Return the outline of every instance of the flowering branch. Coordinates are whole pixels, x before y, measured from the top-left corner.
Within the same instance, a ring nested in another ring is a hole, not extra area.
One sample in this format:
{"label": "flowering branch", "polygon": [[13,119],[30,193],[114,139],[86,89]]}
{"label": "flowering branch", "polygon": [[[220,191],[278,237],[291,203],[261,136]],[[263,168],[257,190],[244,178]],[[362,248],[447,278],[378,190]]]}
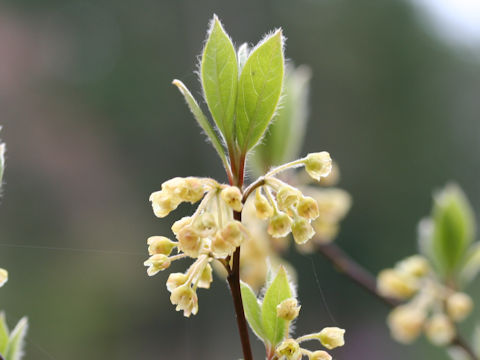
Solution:
{"label": "flowering branch", "polygon": [[[343,251],[340,247],[332,243],[328,244],[317,245],[317,251],[333,264],[337,270],[349,278],[368,292],[392,308],[398,306],[401,302],[396,299],[382,295],[378,292],[375,277]],[[460,335],[457,334],[450,344],[450,346],[456,346],[464,350],[472,360],[479,360],[473,350]]]}

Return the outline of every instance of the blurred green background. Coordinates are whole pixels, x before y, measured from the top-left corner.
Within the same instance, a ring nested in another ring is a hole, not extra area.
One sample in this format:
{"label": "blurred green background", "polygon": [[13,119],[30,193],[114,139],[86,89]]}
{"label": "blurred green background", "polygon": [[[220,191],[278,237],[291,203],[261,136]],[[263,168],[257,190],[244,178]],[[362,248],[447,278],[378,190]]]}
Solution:
{"label": "blurred green background", "polygon": [[[328,150],[340,165],[342,173],[341,187],[351,192],[355,204],[343,225],[338,243],[374,273],[415,252],[416,224],[430,209],[432,191],[450,180],[459,182],[480,214],[480,140],[480,58],[473,48],[440,39],[421,10],[406,0],[283,0],[269,1],[119,0],[89,1],[59,0],[9,0],[0,3],[0,122],[4,127],[1,136],[8,143],[6,181],[0,211],[0,265],[10,270],[10,281],[0,292],[0,304],[12,324],[26,313],[31,322],[26,360],[133,359],[239,359],[241,352],[226,282],[216,279],[211,290],[199,292],[200,313],[190,320],[175,312],[165,288],[166,272],[149,279],[142,264],[146,256],[146,237],[169,233],[170,222],[191,210],[187,206],[163,221],[153,216],[147,197],[171,176],[210,176],[225,181],[220,163],[200,132],[171,80],[178,77],[198,96],[200,91],[195,71],[210,16],[217,13],[238,46],[244,42],[256,43],[264,33],[281,26],[288,39],[286,53],[297,64],[308,64],[313,70],[310,120],[304,152]],[[333,270],[321,256],[288,255],[300,273],[299,293],[303,306],[297,329],[301,334],[334,324],[347,329],[347,347],[334,352],[336,359],[447,359],[442,350],[430,347],[423,339],[410,348],[392,342],[385,324],[386,307]],[[479,309],[461,329],[468,335],[480,313]],[[478,280],[470,289],[479,303],[480,293]],[[262,356],[261,343],[253,340],[258,359]],[[187,265],[183,263],[173,266],[178,271]]]}

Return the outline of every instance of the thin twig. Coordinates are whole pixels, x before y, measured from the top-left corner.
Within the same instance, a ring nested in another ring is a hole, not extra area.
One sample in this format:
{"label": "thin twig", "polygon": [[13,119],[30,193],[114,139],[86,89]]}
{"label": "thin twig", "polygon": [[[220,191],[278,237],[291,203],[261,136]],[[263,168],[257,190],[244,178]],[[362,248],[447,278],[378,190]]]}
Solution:
{"label": "thin twig", "polygon": [[[330,261],[337,269],[339,271],[352,280],[371,294],[392,308],[402,303],[395,299],[383,296],[377,291],[376,280],[374,276],[344,252],[341,248],[331,242],[330,244],[318,245],[316,246],[317,251]],[[477,356],[470,346],[458,335],[452,341],[450,345],[458,347],[462,349],[470,356],[472,360],[479,360]]]}

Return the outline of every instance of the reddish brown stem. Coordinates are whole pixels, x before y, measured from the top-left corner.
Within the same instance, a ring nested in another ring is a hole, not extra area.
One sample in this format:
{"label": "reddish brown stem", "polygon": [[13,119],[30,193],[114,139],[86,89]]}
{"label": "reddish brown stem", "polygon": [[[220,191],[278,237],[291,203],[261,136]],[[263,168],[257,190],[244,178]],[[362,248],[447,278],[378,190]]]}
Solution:
{"label": "reddish brown stem", "polygon": [[[253,360],[253,357],[250,342],[247,322],[245,316],[244,308],[241,294],[240,281],[240,246],[235,251],[233,255],[231,268],[228,272],[227,281],[228,281],[233,300],[237,323],[239,334],[240,336],[244,360]],[[245,156],[241,156],[238,168],[234,167],[234,159],[231,154],[232,168],[232,172],[234,175],[234,182],[230,184],[237,186],[242,190],[244,178]],[[241,212],[234,212],[234,219],[241,222]]]}

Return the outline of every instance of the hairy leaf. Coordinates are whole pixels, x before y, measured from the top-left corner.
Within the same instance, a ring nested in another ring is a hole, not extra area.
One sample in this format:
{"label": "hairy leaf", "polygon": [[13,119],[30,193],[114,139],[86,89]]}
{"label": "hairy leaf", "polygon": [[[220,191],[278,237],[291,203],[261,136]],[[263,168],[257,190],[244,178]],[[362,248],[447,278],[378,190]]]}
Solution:
{"label": "hairy leaf", "polygon": [[20,360],[23,355],[24,349],[24,343],[28,327],[28,321],[25,317],[20,320],[16,326],[12,331],[8,342],[5,354],[5,360]]}
{"label": "hairy leaf", "polygon": [[242,298],[245,309],[245,315],[248,322],[255,335],[262,340],[265,338],[263,328],[261,316],[261,310],[260,305],[257,299],[255,294],[248,284],[241,282],[241,290]]}
{"label": "hairy leaf", "polygon": [[204,131],[214,147],[221,159],[225,167],[228,168],[228,164],[226,158],[225,151],[217,134],[206,117],[193,96],[186,86],[179,80],[174,80],[172,83],[177,87],[184,97],[190,109],[196,120],[200,126]]}
{"label": "hairy leaf", "polygon": [[462,261],[466,250],[473,240],[475,229],[473,212],[465,196],[460,188],[455,185],[448,185],[443,191],[436,196],[433,211],[434,232],[433,235],[433,250],[436,261],[440,266],[443,275],[453,275],[456,271],[460,262]]}
{"label": "hairy leaf", "polygon": [[238,144],[241,150],[244,154],[259,142],[270,122],[278,105],[283,83],[284,71],[283,39],[281,30],[277,30],[274,34],[267,38],[254,49],[248,58],[243,68],[239,79],[236,112],[236,135]]}
{"label": "hairy leaf", "polygon": [[238,67],[240,72],[241,72],[248,58],[250,50],[248,45],[246,42],[239,47],[237,54],[238,62]]}
{"label": "hairy leaf", "polygon": [[255,164],[259,173],[264,174],[269,168],[283,164],[298,158],[299,157],[305,133],[308,111],[308,103],[309,83],[311,76],[311,72],[309,68],[305,66],[294,68],[292,64],[286,67],[285,77],[282,95],[282,105],[277,109],[276,114],[262,141],[255,150],[254,159]]}
{"label": "hairy leaf", "polygon": [[287,331],[287,323],[282,319],[277,316],[277,306],[285,299],[292,297],[292,293],[285,269],[281,266],[276,276],[269,286],[265,294],[262,305],[262,322],[266,340],[270,342],[271,345],[275,346],[282,341]]}
{"label": "hairy leaf", "polygon": [[203,53],[201,64],[201,79],[207,104],[214,120],[218,128],[225,138],[228,144],[231,144],[234,133],[234,115],[237,92],[238,76],[238,68],[235,50],[231,40],[225,31],[216,15],[215,15],[212,21],[207,40]]}

